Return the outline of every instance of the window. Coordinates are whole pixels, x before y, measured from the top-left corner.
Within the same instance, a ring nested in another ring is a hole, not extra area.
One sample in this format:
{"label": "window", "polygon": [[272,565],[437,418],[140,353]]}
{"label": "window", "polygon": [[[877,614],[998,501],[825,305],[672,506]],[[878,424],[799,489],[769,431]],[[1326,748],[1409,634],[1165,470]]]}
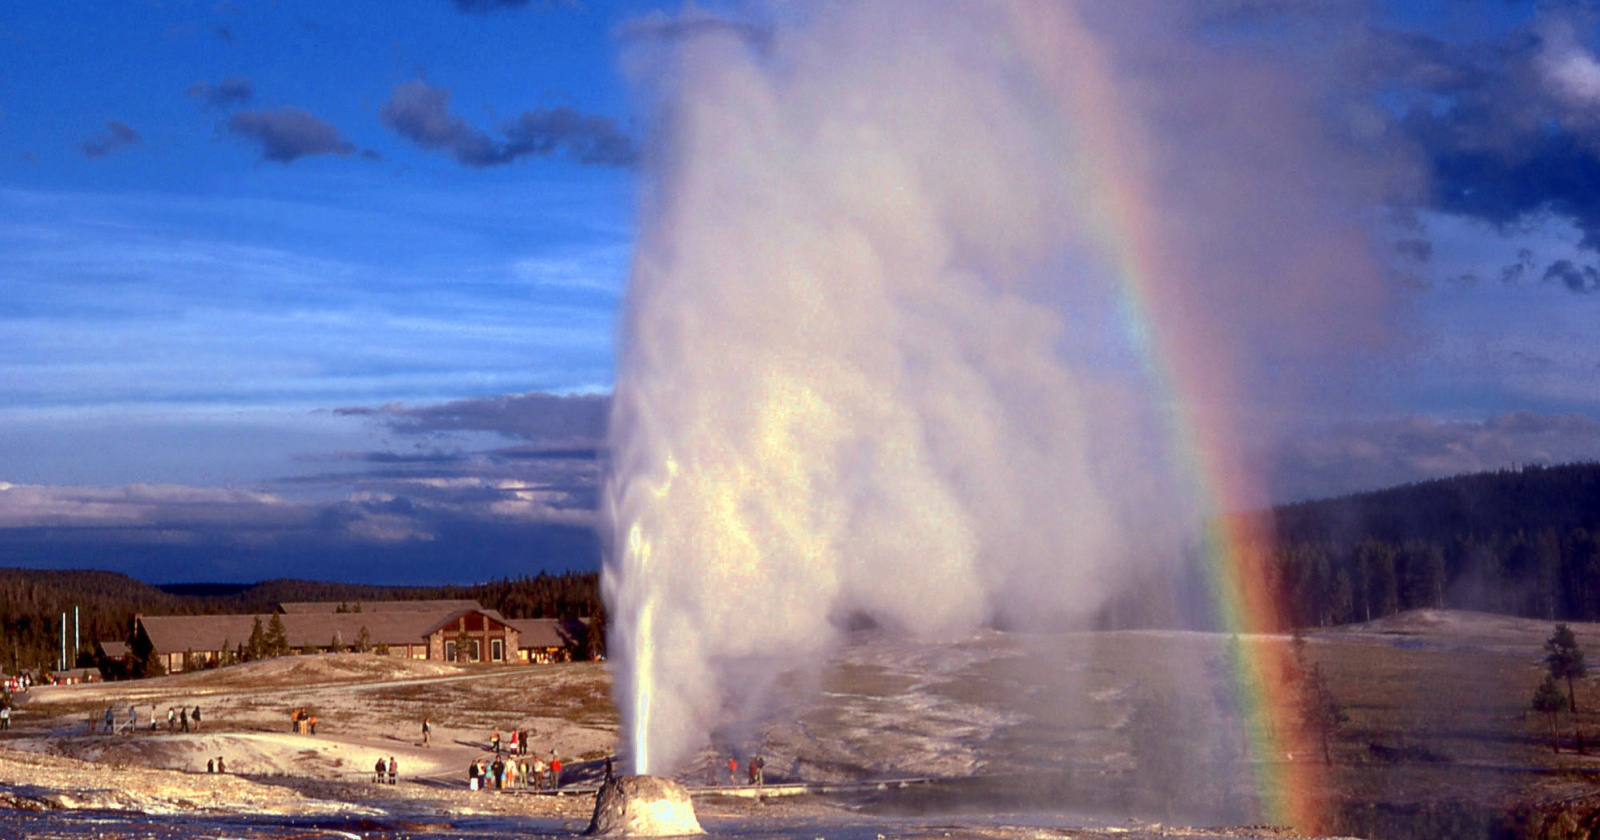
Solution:
{"label": "window", "polygon": [[481,640],[477,639],[471,639],[469,643],[470,656],[469,661],[474,662],[482,662]]}
{"label": "window", "polygon": [[493,661],[504,661],[504,639],[493,639],[491,642],[491,657]]}

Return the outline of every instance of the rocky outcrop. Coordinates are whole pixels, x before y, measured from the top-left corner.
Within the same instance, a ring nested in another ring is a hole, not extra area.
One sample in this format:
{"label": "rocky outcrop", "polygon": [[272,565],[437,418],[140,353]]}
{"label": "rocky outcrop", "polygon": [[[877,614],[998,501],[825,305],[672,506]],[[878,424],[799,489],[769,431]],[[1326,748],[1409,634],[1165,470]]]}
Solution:
{"label": "rocky outcrop", "polygon": [[671,780],[650,776],[622,776],[606,783],[597,794],[594,815],[585,834],[604,836],[664,837],[704,834],[693,809],[687,790],[681,785]]}

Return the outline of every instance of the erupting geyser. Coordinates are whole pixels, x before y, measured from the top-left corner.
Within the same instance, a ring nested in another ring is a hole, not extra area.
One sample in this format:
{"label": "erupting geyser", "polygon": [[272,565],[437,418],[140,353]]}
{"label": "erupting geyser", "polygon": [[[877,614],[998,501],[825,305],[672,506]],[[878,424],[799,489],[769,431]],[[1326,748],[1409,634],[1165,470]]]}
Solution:
{"label": "erupting geyser", "polygon": [[689,795],[683,786],[673,781],[653,776],[622,776],[609,781],[599,791],[592,820],[585,835],[660,837],[704,834],[693,810]]}
{"label": "erupting geyser", "polygon": [[1319,330],[1348,332],[1341,300],[1366,283],[1344,205],[1362,186],[1324,162],[1339,159],[1317,136],[1311,99],[1223,49],[1240,39],[1190,37],[1201,4],[1043,0],[876,0],[870,3],[771,3],[772,27],[720,19],[689,4],[682,20],[649,19],[633,29],[635,70],[652,104],[639,231],[626,303],[611,427],[610,542],[604,569],[611,659],[633,773],[673,773],[716,738],[726,750],[747,744],[778,680],[818,668],[857,619],[920,639],[956,639],[983,627],[1081,626],[1117,600],[1159,617],[1163,590],[1199,515],[1258,504],[1228,448],[1255,358],[1271,361],[1270,394],[1287,393],[1285,362],[1308,358]]}

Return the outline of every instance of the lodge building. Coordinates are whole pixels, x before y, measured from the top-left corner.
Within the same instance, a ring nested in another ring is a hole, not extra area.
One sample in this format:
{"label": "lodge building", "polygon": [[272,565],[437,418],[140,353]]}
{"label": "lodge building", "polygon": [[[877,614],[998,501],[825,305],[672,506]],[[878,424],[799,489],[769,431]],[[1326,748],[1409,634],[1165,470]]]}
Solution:
{"label": "lodge building", "polygon": [[[275,611],[292,652],[321,652],[350,649],[364,636],[370,651],[411,659],[450,662],[505,664],[567,661],[581,644],[588,624],[581,620],[543,619],[510,620],[472,600],[435,600],[427,601],[385,601],[350,604],[342,602],[285,602]],[[258,620],[265,633],[274,618],[273,614],[202,616],[136,616],[132,648],[151,652],[170,674],[220,664],[224,650],[239,652],[248,640]]]}

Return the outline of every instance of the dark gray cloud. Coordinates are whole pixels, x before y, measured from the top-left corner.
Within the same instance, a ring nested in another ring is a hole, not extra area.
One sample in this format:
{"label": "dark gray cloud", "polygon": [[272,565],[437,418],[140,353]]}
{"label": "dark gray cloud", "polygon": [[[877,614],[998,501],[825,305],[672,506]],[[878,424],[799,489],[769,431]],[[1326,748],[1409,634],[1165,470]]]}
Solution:
{"label": "dark gray cloud", "polygon": [[1425,239],[1404,239],[1394,243],[1393,248],[1397,256],[1416,262],[1426,262],[1432,258],[1433,252],[1433,246],[1431,242]]}
{"label": "dark gray cloud", "polygon": [[671,15],[658,10],[626,21],[619,26],[615,34],[624,41],[674,41],[707,36],[732,36],[754,47],[765,48],[771,43],[772,34],[769,29],[748,21],[722,16],[692,6],[679,15]]}
{"label": "dark gray cloud", "polygon": [[336,409],[339,414],[370,417],[402,434],[417,435],[438,432],[478,431],[496,433],[505,437],[543,444],[601,446],[606,438],[610,406],[610,395],[558,395],[535,392],[454,401],[432,406],[414,407],[391,405],[376,407],[351,407]]}
{"label": "dark gray cloud", "polygon": [[355,147],[341,136],[337,128],[301,109],[293,107],[283,107],[279,109],[240,111],[228,119],[227,128],[234,135],[254,140],[261,144],[262,159],[287,164],[303,157],[326,154],[345,156],[355,153]]}
{"label": "dark gray cloud", "polygon": [[1593,266],[1587,265],[1579,266],[1566,259],[1560,259],[1550,265],[1544,274],[1542,279],[1547,282],[1558,282],[1572,292],[1584,294],[1600,291],[1600,272]]}
{"label": "dark gray cloud", "polygon": [[90,158],[100,158],[122,150],[139,142],[142,138],[136,131],[124,123],[114,120],[106,122],[106,130],[82,144],[83,153]]}
{"label": "dark gray cloud", "polygon": [[399,495],[359,493],[338,501],[302,502],[264,494],[194,488],[140,486],[93,488],[0,485],[0,549],[11,566],[46,568],[79,567],[120,570],[151,582],[254,581],[281,576],[400,584],[458,582],[598,567],[599,540],[591,523],[553,511],[530,517],[503,502],[514,495],[497,487],[472,493]]}
{"label": "dark gray cloud", "polygon": [[186,91],[186,95],[211,108],[224,109],[247,103],[253,96],[253,85],[246,76],[236,75],[224,79],[214,85],[203,81],[194,83]]}
{"label": "dark gray cloud", "polygon": [[527,111],[500,126],[501,138],[496,138],[449,112],[450,91],[417,80],[396,86],[380,110],[380,118],[392,131],[426,149],[446,152],[464,165],[477,168],[506,164],[524,157],[551,157],[561,153],[580,164],[625,167],[634,164],[636,154],[633,142],[611,118],[580,112],[567,106]]}
{"label": "dark gray cloud", "polygon": [[1530,464],[1557,464],[1600,459],[1600,420],[1584,415],[1549,415],[1523,411],[1502,415],[1482,421],[1443,421],[1421,416],[1344,424],[1286,445],[1277,456],[1271,473],[1275,499],[1298,500],[1339,495],[1458,475]]}

